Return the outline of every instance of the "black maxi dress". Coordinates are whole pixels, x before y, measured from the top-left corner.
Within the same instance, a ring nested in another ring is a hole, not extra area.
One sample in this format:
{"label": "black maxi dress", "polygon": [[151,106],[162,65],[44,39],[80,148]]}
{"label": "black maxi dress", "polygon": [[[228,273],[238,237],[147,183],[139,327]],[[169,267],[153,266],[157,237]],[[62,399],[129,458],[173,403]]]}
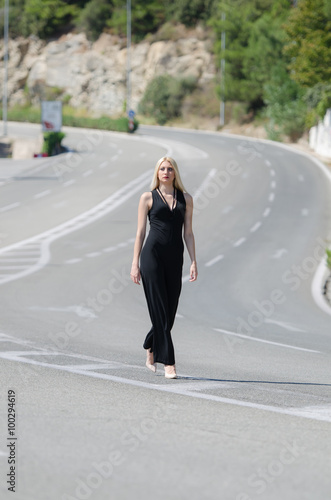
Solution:
{"label": "black maxi dress", "polygon": [[153,203],[148,213],[150,224],[150,230],[140,256],[140,268],[143,285],[152,324],[152,328],[148,333],[144,342],[143,347],[153,352],[154,363],[158,362],[167,365],[175,365],[174,349],[171,335],[171,330],[174,322],[181,289],[184,246],[182,236],[186,205],[184,194],[178,189],[176,193],[177,201],[172,210],[162,197],[159,191],[156,189],[152,191]]}

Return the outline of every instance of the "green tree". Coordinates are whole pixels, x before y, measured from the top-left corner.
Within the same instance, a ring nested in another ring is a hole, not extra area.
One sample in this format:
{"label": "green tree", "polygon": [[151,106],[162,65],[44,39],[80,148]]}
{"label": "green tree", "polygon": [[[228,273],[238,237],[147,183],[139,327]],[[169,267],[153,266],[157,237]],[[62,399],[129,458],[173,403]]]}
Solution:
{"label": "green tree", "polygon": [[31,34],[34,34],[42,38],[49,36],[57,32],[58,29],[61,28],[70,22],[73,16],[77,14],[77,7],[62,0],[26,0],[24,3],[24,8],[21,20],[21,27],[22,35],[27,36]]}
{"label": "green tree", "polygon": [[109,22],[112,16],[113,10],[113,2],[106,0],[90,0],[81,11],[76,22],[77,28],[85,32],[89,39],[96,40],[102,32]]}
{"label": "green tree", "polygon": [[206,21],[212,16],[213,9],[216,4],[216,0],[176,0],[169,3],[167,13],[167,17],[174,20],[184,24],[186,26],[192,26],[196,25],[200,21]]}
{"label": "green tree", "polygon": [[293,79],[301,85],[306,87],[310,87],[322,82],[328,83],[331,79],[331,9],[329,0],[300,0],[296,8],[293,8],[285,28],[288,40],[284,48],[284,52],[291,60],[289,67]]}
{"label": "green tree", "polygon": [[[283,57],[282,52],[285,39],[282,25],[288,14],[291,4],[290,0],[235,0],[231,2],[223,0],[219,2],[217,17],[213,17],[211,23],[216,31],[217,39],[215,50],[219,60],[224,57],[226,61],[225,80],[226,99],[249,102],[252,107],[260,107],[263,103],[263,84],[270,80],[271,71],[275,64]],[[224,53],[221,48],[221,35],[224,30],[226,37],[226,49]],[[222,13],[226,14],[226,19],[222,21]]]}

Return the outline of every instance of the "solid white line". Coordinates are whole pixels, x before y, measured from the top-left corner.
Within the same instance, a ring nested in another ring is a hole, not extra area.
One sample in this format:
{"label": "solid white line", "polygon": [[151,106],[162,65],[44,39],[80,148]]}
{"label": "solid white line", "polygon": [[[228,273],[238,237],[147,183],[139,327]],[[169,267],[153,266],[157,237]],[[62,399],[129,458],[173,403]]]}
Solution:
{"label": "solid white line", "polygon": [[[47,368],[51,368],[67,372],[78,375],[87,376],[93,378],[106,380],[111,382],[124,384],[151,390],[176,394],[197,399],[202,399],[215,402],[270,412],[282,414],[294,417],[300,417],[315,420],[331,422],[331,416],[325,412],[319,413],[316,411],[309,411],[305,408],[286,408],[262,404],[223,397],[211,394],[198,392],[186,389],[184,384],[177,384],[176,381],[161,385],[149,383],[134,379],[128,379],[123,377],[81,369],[72,365],[68,366],[58,365],[45,362],[41,362],[21,357],[8,356],[8,353],[0,353],[0,357],[9,361],[13,361],[40,366]],[[215,388],[219,386],[219,382],[215,382]]]}
{"label": "solid white line", "polygon": [[5,212],[12,209],[17,207],[21,205],[21,203],[20,202],[16,202],[14,203],[13,203],[9,205],[2,207],[0,210],[1,214],[3,212]]}
{"label": "solid white line", "polygon": [[32,257],[26,258],[14,258],[4,257],[0,257],[0,263],[4,263],[5,264],[8,262],[35,262],[35,258],[30,258]]}
{"label": "solid white line", "polygon": [[250,232],[255,232],[260,227],[262,223],[259,221],[250,229]]}
{"label": "solid white line", "polygon": [[206,263],[205,264],[206,267],[209,267],[213,265],[224,258],[224,255],[219,255],[217,256]]}
{"label": "solid white line", "polygon": [[271,211],[270,207],[267,207],[264,212],[263,214],[263,218],[264,217],[270,216],[269,215]]}
{"label": "solid white line", "polygon": [[269,318],[265,318],[264,321],[265,323],[274,324],[275,324],[284,328],[289,331],[293,331],[304,332],[307,331],[300,328],[296,327],[295,327],[289,324],[288,323],[270,319]]}
{"label": "solid white line", "polygon": [[243,237],[241,238],[233,244],[234,247],[238,247],[243,244],[246,240],[246,239],[247,238]]}
{"label": "solid white line", "polygon": [[110,196],[89,210],[53,228],[33,237],[21,241],[0,249],[0,256],[14,249],[25,248],[31,245],[36,245],[40,247],[41,255],[36,264],[29,267],[18,273],[12,274],[5,278],[0,280],[0,285],[23,277],[38,271],[46,265],[50,259],[50,244],[57,239],[84,227],[114,210],[124,203],[142,189],[150,180],[152,170],[148,170],[122,187]]}
{"label": "solid white line", "polygon": [[51,193],[51,190],[47,189],[49,190],[46,190],[35,195],[34,196],[35,199],[38,199],[46,196]]}
{"label": "solid white line", "polygon": [[195,201],[201,194],[209,183],[212,178],[214,177],[217,172],[217,168],[213,168],[207,175],[203,182],[202,183],[195,192],[193,196],[193,200]]}
{"label": "solid white line", "polygon": [[214,329],[214,330],[229,335],[245,339],[268,344],[292,349],[302,351],[316,353],[320,353],[320,351],[312,350],[310,349],[293,346],[286,344],[274,342],[254,337],[246,335],[236,333],[221,329],[215,328]]}

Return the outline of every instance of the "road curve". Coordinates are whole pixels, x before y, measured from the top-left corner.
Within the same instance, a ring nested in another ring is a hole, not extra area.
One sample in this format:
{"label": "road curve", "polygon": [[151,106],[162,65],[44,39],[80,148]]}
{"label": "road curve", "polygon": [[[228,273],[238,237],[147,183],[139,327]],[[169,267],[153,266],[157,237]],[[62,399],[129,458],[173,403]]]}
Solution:
{"label": "road curve", "polygon": [[[68,128],[65,142],[72,151],[59,157],[21,164],[0,163],[0,233],[1,348],[0,359],[3,393],[15,388],[17,401],[20,476],[16,479],[22,499],[51,499],[86,498],[107,499],[111,490],[115,499],[146,498],[146,484],[157,498],[200,499],[326,499],[329,494],[330,442],[325,437],[331,422],[330,379],[330,316],[317,305],[310,287],[323,256],[330,232],[330,183],[326,174],[311,158],[276,144],[220,134],[142,126],[134,136]],[[146,371],[141,345],[149,324],[142,288],[131,284],[129,276],[136,225],[136,213],[140,192],[147,191],[155,161],[167,153],[177,159],[186,189],[195,197],[194,222],[199,272],[198,282],[188,283],[189,261],[185,253],[182,296],[173,333],[179,379],[170,382],[163,379],[161,366],[155,375]],[[9,124],[16,133],[38,133],[38,127]],[[1,468],[7,473],[6,447],[0,449]],[[0,485],[2,497],[7,498],[8,491],[5,482]]]}

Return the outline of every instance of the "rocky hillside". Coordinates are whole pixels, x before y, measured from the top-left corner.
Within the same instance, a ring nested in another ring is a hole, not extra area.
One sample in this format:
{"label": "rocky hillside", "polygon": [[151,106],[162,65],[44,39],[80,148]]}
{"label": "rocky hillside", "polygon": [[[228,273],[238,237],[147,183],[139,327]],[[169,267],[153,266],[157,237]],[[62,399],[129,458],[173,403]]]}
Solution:
{"label": "rocky hillside", "polygon": [[[126,96],[126,68],[127,50],[120,38],[103,33],[95,43],[89,42],[84,34],[67,34],[54,41],[47,43],[35,37],[19,38],[10,41],[9,50],[9,77],[8,88],[10,105],[24,104],[28,101],[39,102],[40,98],[47,99],[55,95],[64,97],[65,102],[76,108],[84,108],[95,114],[115,115],[123,112]],[[144,41],[131,48],[132,74],[132,108],[136,109],[149,81],[159,74],[167,73],[176,77],[193,76],[197,79],[199,87],[203,87],[214,79],[216,71],[212,53],[212,44],[208,38],[187,33],[174,41]],[[3,63],[3,41],[0,43],[0,57]]]}

